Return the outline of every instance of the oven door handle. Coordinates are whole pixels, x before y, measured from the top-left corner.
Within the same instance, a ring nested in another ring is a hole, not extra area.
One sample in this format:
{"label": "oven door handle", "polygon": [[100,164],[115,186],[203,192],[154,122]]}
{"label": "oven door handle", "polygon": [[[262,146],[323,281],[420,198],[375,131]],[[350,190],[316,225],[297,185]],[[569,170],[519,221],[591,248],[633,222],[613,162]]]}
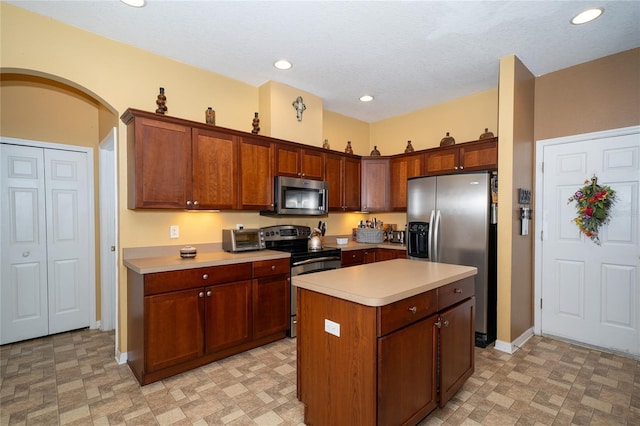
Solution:
{"label": "oven door handle", "polygon": [[303,260],[302,261],[294,262],[291,266],[293,267],[298,266],[325,261],[336,260],[341,260],[341,257],[337,256],[328,256],[326,257],[321,257]]}

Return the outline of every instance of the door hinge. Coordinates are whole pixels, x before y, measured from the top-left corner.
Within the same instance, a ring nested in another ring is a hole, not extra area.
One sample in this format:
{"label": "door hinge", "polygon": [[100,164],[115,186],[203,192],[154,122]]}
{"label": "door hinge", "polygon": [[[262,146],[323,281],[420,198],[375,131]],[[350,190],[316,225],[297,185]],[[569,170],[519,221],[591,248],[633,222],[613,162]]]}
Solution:
{"label": "door hinge", "polygon": [[541,297],[540,299],[540,309],[542,310],[543,303],[543,299]]}
{"label": "door hinge", "polygon": [[541,172],[544,173],[544,162],[542,162],[541,165]]}
{"label": "door hinge", "polygon": [[541,229],[540,234],[540,238],[542,242],[543,240],[543,232]]}

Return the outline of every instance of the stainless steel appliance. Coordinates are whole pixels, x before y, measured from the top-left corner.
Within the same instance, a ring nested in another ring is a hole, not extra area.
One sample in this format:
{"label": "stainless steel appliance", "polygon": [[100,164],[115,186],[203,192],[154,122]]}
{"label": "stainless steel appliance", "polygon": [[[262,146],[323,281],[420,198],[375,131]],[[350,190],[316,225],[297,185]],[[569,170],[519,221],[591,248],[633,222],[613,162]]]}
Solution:
{"label": "stainless steel appliance", "polygon": [[[341,264],[341,249],[325,247],[314,250],[309,250],[308,245],[308,240],[311,234],[311,228],[307,226],[289,225],[278,225],[262,228],[267,248],[272,250],[285,251],[291,253],[291,277],[321,271],[340,268]],[[291,337],[296,337],[297,292],[295,287],[291,286],[291,316],[290,329],[287,334]]]}
{"label": "stainless steel appliance", "polygon": [[498,177],[490,173],[465,173],[463,174],[412,178],[408,180],[407,197],[407,249],[409,258],[446,263],[474,266],[478,268],[478,274],[475,281],[476,307],[475,326],[475,346],[485,347],[496,339],[496,319],[497,272],[496,251],[497,227],[491,203],[491,183]]}
{"label": "stainless steel appliance", "polygon": [[261,229],[223,229],[222,242],[222,247],[224,251],[233,252],[260,250],[265,248],[265,243],[264,236]]}
{"label": "stainless steel appliance", "polygon": [[328,187],[327,182],[309,179],[296,178],[281,176],[274,177],[274,209],[260,212],[261,215],[271,215],[316,216],[328,214]]}

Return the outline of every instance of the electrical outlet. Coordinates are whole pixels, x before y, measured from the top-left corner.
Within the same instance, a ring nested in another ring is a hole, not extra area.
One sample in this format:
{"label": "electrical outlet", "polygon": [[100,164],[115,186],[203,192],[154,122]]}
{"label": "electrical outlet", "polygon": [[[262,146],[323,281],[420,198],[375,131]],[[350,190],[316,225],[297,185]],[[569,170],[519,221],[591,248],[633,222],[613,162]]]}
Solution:
{"label": "electrical outlet", "polygon": [[325,330],[326,332],[335,336],[340,337],[340,324],[327,319],[325,319]]}
{"label": "electrical outlet", "polygon": [[175,225],[171,225],[173,226],[170,226],[170,237],[171,239],[175,239],[179,238],[179,226]]}
{"label": "electrical outlet", "polygon": [[241,230],[245,227],[244,226],[243,224],[236,224],[236,229]]}

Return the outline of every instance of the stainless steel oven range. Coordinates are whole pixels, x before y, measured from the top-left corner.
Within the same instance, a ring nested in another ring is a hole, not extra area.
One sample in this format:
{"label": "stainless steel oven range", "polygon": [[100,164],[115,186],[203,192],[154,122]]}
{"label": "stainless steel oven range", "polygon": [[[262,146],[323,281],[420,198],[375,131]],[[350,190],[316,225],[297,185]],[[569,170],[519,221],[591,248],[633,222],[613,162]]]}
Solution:
{"label": "stainless steel oven range", "polygon": [[[308,250],[308,240],[312,230],[308,226],[290,225],[278,225],[262,228],[266,246],[267,249],[281,251],[285,251],[291,253],[291,277],[321,271],[340,268],[341,264],[341,250],[338,248],[323,248],[319,250]],[[296,337],[296,323],[297,301],[296,287],[291,286],[291,319],[289,332],[287,334],[291,337]]]}

